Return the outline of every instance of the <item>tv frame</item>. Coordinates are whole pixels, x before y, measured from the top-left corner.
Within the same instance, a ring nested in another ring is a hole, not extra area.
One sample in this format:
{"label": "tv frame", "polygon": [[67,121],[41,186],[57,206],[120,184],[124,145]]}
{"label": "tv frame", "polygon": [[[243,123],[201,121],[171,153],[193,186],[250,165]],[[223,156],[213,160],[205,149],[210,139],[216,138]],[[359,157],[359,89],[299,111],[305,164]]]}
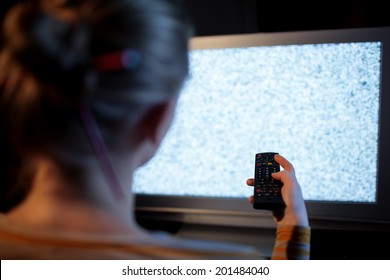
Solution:
{"label": "tv frame", "polygon": [[[260,46],[309,44],[378,41],[383,42],[381,81],[379,128],[377,190],[377,203],[367,203],[306,201],[309,218],[313,227],[335,227],[339,228],[364,227],[368,225],[372,228],[381,227],[390,228],[390,173],[385,168],[390,165],[390,147],[386,144],[390,142],[390,92],[390,27],[371,27],[363,28],[299,31],[226,35],[195,37],[190,41],[190,49],[226,48]],[[247,227],[258,227],[271,228],[275,226],[270,212],[266,210],[254,210],[246,199],[224,198],[190,197],[136,194],[136,212],[139,217],[176,221],[186,223],[195,223]]]}

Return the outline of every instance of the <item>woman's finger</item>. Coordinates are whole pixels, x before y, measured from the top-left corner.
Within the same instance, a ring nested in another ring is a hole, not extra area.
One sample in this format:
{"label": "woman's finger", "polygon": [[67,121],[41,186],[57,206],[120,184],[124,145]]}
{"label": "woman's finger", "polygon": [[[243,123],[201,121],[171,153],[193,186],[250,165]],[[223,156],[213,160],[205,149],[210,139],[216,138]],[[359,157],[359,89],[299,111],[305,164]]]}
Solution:
{"label": "woman's finger", "polygon": [[275,161],[279,163],[283,169],[287,171],[292,174],[295,174],[295,171],[293,166],[287,159],[282,156],[278,154],[274,156]]}
{"label": "woman's finger", "polygon": [[249,186],[254,186],[254,179],[252,178],[250,178],[246,180],[246,184]]}

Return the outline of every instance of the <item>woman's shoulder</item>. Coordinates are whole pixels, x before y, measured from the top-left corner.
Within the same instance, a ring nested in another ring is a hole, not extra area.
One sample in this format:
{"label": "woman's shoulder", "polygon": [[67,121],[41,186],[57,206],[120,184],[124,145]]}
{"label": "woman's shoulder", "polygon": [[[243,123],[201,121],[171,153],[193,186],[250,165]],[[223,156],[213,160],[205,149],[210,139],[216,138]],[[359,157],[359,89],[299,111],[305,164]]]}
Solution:
{"label": "woman's shoulder", "polygon": [[164,232],[158,232],[150,234],[145,238],[136,237],[124,234],[100,234],[69,232],[60,232],[39,230],[13,224],[8,221],[4,215],[0,215],[0,259],[47,259],[256,259],[261,258],[261,254],[252,247],[222,242],[204,241],[179,238]]}

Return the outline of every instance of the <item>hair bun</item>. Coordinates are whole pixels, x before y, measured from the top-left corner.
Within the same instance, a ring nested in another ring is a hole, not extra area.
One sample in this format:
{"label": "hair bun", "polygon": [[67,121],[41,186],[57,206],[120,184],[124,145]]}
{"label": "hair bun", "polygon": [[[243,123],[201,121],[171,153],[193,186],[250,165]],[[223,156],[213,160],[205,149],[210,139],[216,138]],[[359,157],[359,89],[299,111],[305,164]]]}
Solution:
{"label": "hair bun", "polygon": [[17,5],[8,14],[5,20],[4,29],[5,48],[7,48],[11,56],[22,65],[22,67],[42,82],[47,83],[61,88],[62,91],[80,86],[85,76],[88,60],[87,51],[89,40],[87,25],[76,22],[69,22],[61,20],[36,6],[28,5]]}

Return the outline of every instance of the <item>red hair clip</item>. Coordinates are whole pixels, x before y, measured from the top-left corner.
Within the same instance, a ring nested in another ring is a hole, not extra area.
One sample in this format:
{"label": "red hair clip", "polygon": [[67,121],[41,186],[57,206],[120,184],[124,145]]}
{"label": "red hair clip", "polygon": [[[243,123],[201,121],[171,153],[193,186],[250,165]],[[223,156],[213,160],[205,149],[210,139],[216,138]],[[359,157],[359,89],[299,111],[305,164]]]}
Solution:
{"label": "red hair clip", "polygon": [[135,68],[139,65],[140,61],[140,55],[138,51],[130,49],[119,51],[101,55],[95,58],[93,62],[93,65],[96,70],[100,72],[110,72],[124,70],[130,70]]}

